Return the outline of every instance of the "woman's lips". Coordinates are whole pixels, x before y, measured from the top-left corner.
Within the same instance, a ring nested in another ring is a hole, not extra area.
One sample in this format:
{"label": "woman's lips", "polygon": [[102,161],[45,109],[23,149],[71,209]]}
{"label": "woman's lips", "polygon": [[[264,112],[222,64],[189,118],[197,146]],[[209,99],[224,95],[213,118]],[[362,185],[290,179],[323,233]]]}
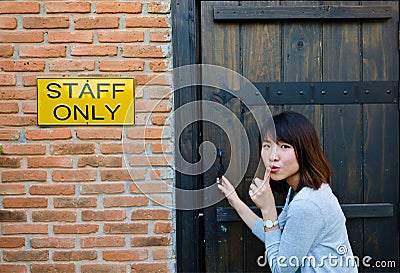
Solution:
{"label": "woman's lips", "polygon": [[279,170],[279,167],[275,166],[271,166],[271,172],[275,172]]}

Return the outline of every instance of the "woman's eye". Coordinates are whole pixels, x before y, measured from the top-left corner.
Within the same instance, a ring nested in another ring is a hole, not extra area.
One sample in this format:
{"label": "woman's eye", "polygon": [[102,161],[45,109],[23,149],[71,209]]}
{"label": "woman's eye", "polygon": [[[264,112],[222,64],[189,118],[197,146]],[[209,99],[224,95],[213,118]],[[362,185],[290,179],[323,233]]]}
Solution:
{"label": "woman's eye", "polygon": [[287,144],[284,144],[280,147],[283,149],[290,149],[291,147],[291,146]]}
{"label": "woman's eye", "polygon": [[269,148],[270,148],[270,144],[266,143],[263,143],[262,148],[266,149]]}

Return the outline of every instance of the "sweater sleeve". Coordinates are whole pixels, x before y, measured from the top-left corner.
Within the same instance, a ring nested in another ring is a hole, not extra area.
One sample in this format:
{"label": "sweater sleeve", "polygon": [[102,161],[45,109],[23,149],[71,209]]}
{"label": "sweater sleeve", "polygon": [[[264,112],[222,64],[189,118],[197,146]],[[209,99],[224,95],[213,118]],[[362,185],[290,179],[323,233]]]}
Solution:
{"label": "sweater sleeve", "polygon": [[258,218],[254,225],[253,225],[252,229],[252,233],[259,239],[263,242],[265,242],[264,229],[263,222],[261,218]]}
{"label": "sweater sleeve", "polygon": [[288,208],[287,215],[287,220],[283,232],[280,229],[267,232],[264,232],[266,253],[268,258],[268,262],[273,273],[283,272],[287,273],[294,272],[300,267],[302,258],[308,254],[316,238],[323,228],[324,224],[320,209],[313,203],[309,201],[299,199],[297,200],[293,200]]}

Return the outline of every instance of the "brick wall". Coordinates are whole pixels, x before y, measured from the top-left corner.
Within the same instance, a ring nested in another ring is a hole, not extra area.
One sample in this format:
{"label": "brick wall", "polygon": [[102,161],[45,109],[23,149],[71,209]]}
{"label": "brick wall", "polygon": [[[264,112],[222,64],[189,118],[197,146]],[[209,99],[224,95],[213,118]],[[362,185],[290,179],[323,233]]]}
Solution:
{"label": "brick wall", "polygon": [[[169,0],[116,1],[0,1],[0,143],[4,154],[0,154],[0,272],[29,272],[33,273],[60,272],[171,272],[175,271],[173,209],[169,208],[173,201],[172,190],[168,187],[173,181],[173,173],[163,155],[171,158],[172,145],[168,117],[172,104],[168,95],[171,91],[170,77],[163,72],[171,71],[171,37]],[[128,128],[99,126],[82,127],[56,126],[45,128],[37,127],[36,80],[37,76],[91,76],[136,77],[136,125]],[[123,156],[129,154],[129,171],[124,167]],[[130,144],[123,149],[124,136]]]}

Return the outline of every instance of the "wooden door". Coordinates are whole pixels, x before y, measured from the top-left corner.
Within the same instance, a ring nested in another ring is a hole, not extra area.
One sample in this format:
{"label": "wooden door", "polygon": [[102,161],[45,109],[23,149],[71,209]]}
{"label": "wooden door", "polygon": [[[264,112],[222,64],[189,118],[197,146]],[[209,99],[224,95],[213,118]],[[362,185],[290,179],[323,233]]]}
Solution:
{"label": "wooden door", "polygon": [[[360,272],[399,272],[399,167],[399,112],[398,97],[399,63],[398,2],[342,1],[199,1],[200,37],[199,47],[201,63],[218,65],[236,71],[257,85],[262,95],[268,101],[272,113],[290,109],[305,114],[316,127],[333,170],[333,191],[338,197],[347,217],[347,226],[354,254],[361,259],[367,255],[372,257],[370,268],[360,265]],[[258,266],[257,259],[264,254],[264,246],[237,217],[225,200],[215,205],[204,209],[204,237],[198,242],[204,245],[204,271],[209,272],[265,272],[270,269]],[[249,184],[256,171],[260,151],[257,127],[252,116],[239,98],[226,96],[226,91],[203,87],[201,91],[201,99],[217,101],[230,109],[242,123],[248,133],[251,149],[250,163],[245,176],[237,191],[247,204],[253,205],[247,193]],[[225,166],[232,162],[240,165],[240,154],[231,154],[231,144],[219,127],[204,121],[201,127],[201,141],[210,141],[224,151],[223,162]],[[209,186],[215,183],[217,163],[202,175],[203,187]],[[376,268],[374,261],[394,261],[395,267]],[[277,88],[284,88],[284,94],[275,94]],[[278,205],[282,205],[282,196],[278,196]]]}

